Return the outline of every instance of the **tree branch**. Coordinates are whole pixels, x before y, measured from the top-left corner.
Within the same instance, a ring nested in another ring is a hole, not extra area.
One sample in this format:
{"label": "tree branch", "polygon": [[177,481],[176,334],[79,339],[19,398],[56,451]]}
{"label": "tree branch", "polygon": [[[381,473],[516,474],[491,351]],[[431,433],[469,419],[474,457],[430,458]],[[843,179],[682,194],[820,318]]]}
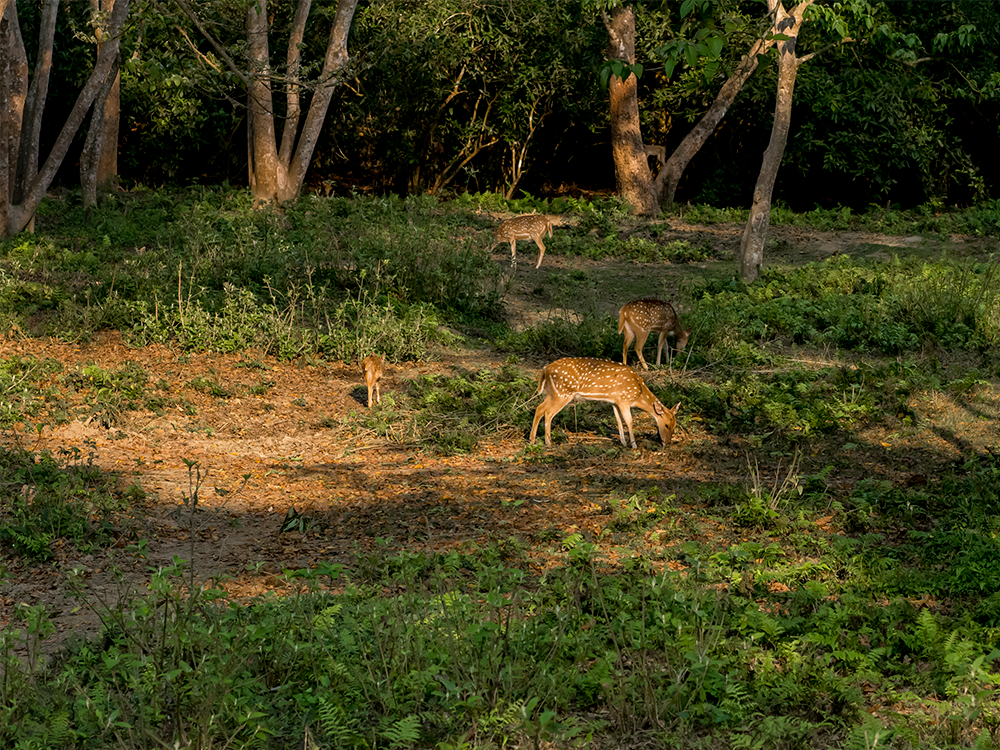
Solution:
{"label": "tree branch", "polygon": [[214,38],[204,26],[198,17],[190,7],[187,0],[174,0],[177,4],[188,17],[213,48],[219,56],[226,64],[229,69],[240,79],[245,86],[249,86],[249,81],[246,75],[235,63],[225,50]]}

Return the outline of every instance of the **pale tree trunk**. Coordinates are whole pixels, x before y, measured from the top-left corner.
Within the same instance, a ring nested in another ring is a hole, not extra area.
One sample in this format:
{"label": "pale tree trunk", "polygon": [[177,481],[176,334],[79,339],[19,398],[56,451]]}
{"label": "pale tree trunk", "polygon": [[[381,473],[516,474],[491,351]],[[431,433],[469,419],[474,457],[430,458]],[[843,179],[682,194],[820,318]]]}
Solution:
{"label": "pale tree trunk", "polygon": [[[24,95],[20,81],[24,79],[18,75],[18,62],[16,54],[18,48],[23,53],[16,16],[16,8],[12,2],[8,13],[8,0],[0,0],[0,238],[7,236],[11,197],[16,188],[16,163],[23,110]],[[26,62],[22,67],[26,73],[27,67]],[[12,157],[15,165],[12,169],[11,161]]]}
{"label": "pale tree trunk", "polygon": [[109,144],[106,139],[108,135],[107,128],[107,105],[115,84],[118,79],[120,58],[116,57],[113,62],[112,68],[94,102],[90,125],[81,157],[80,170],[82,202],[89,215],[92,208],[97,205],[97,193],[99,185],[99,168],[109,146],[117,151],[117,128],[113,136],[115,140]]}
{"label": "pale tree trunk", "polygon": [[247,7],[246,28],[251,66],[247,95],[248,99],[248,156],[249,180],[255,203],[269,203],[276,200],[280,185],[287,179],[287,170],[281,167],[279,160],[274,125],[273,104],[270,79],[271,75],[267,34],[268,30],[266,0],[258,0]]}
{"label": "pale tree trunk", "polygon": [[771,139],[763,157],[762,167],[755,187],[752,206],[742,239],[738,260],[740,276],[745,283],[752,283],[758,276],[763,265],[763,252],[769,226],[772,192],[787,140],[790,124],[793,94],[798,65],[810,56],[800,59],[795,56],[796,39],[802,25],[804,11],[814,0],[805,0],[794,7],[791,14],[787,13],[779,0],[768,0],[769,8],[773,14],[774,32],[788,38],[777,43],[779,55],[777,95]]}
{"label": "pale tree trunk", "polygon": [[337,81],[337,75],[348,63],[347,37],[358,0],[339,0],[320,77],[312,93],[310,106],[300,133],[296,133],[301,113],[299,98],[301,83],[299,79],[299,49],[309,11],[310,0],[301,0],[297,8],[287,55],[289,77],[286,86],[289,119],[285,123],[280,153],[276,142],[267,34],[267,15],[266,0],[259,0],[247,10],[247,31],[251,63],[254,67],[248,80],[248,147],[250,187],[257,205],[291,200],[299,195],[321,131]]}
{"label": "pale tree trunk", "polygon": [[[637,93],[637,79],[632,73],[624,80],[614,75],[610,76],[609,84],[612,149],[619,195],[628,201],[634,214],[641,215],[653,215],[659,212],[659,196],[654,193],[654,186],[642,140]],[[612,9],[610,19],[605,12],[603,18],[610,37],[609,59],[623,61],[631,65],[635,63],[635,15],[633,9],[627,6],[619,6]]]}
{"label": "pale tree trunk", "polygon": [[[2,35],[0,39],[0,68],[4,73],[0,88],[5,91],[0,117],[6,136],[0,144],[5,155],[0,161],[0,185],[11,186],[5,197],[6,209],[0,219],[4,235],[14,234],[24,229],[33,218],[39,202],[46,193],[87,113],[112,71],[120,50],[120,34],[129,10],[129,0],[117,0],[108,21],[104,43],[91,74],[77,98],[43,165],[37,169],[40,130],[37,126],[45,105],[48,71],[51,66],[52,39],[47,37],[46,20],[55,17],[58,0],[44,0],[39,43],[39,65],[19,111],[17,86],[8,76],[17,76],[19,61],[24,58],[24,50],[13,2],[8,2],[4,12]],[[11,180],[10,171],[16,158],[16,176]]]}
{"label": "pale tree trunk", "polygon": [[[10,194],[11,203],[18,204],[24,200],[24,192],[28,182],[38,171],[38,153],[42,135],[42,112],[49,89],[49,79],[52,73],[52,48],[56,33],[56,17],[59,11],[59,0],[51,0],[43,5],[38,28],[38,57],[35,63],[35,74],[28,86],[28,61],[17,15],[17,3],[9,3],[11,29],[10,46],[12,56],[10,74],[14,92],[10,115],[11,140],[10,145],[10,157],[15,168]],[[34,216],[30,224],[34,227]]]}
{"label": "pale tree trunk", "polygon": [[768,50],[775,43],[773,39],[765,37],[756,41],[747,54],[743,57],[732,76],[728,79],[703,117],[680,143],[657,175],[655,185],[664,205],[672,205],[675,200],[677,187],[684,172],[691,160],[704,145],[722,120],[745,83],[757,68],[759,56]]}
{"label": "pale tree trunk", "polygon": [[[114,61],[113,69],[94,102],[90,125],[81,159],[80,170],[82,202],[88,210],[97,204],[97,190],[107,188],[117,174],[117,160],[120,88],[120,54]],[[92,12],[95,22],[95,34],[98,56],[103,43],[104,30],[99,22],[100,14],[108,15],[113,9],[115,0],[90,0]]]}

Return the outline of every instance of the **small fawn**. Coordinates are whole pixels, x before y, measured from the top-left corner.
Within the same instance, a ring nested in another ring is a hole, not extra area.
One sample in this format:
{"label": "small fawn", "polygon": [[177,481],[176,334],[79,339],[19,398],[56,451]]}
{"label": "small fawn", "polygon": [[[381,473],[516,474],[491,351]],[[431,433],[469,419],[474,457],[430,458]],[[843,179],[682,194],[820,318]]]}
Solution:
{"label": "small fawn", "polygon": [[380,403],[380,394],[379,381],[382,377],[384,364],[384,357],[373,354],[366,357],[362,362],[362,367],[368,391],[368,407],[371,408],[373,404],[373,390],[375,395],[374,403]]}
{"label": "small fawn", "polygon": [[660,365],[661,357],[667,334],[675,335],[675,348],[679,351],[684,349],[691,332],[681,326],[676,312],[671,304],[657,299],[640,299],[629,302],[620,309],[618,331],[625,334],[623,353],[623,364],[627,364],[628,345],[635,339],[635,351],[643,368],[648,370],[648,366],[643,356],[642,350],[650,332],[657,331],[659,335],[656,364]]}
{"label": "small fawn", "polygon": [[512,263],[516,263],[516,241],[521,240],[533,240],[539,249],[539,255],[535,268],[540,267],[545,251],[543,239],[546,233],[551,238],[554,225],[558,225],[560,221],[558,217],[554,219],[542,214],[527,214],[508,219],[501,222],[494,235],[494,241],[490,248],[491,249],[502,242],[509,242],[511,247]]}
{"label": "small fawn", "polygon": [[624,417],[632,449],[637,447],[633,432],[631,410],[634,406],[651,414],[656,421],[660,438],[664,445],[668,445],[676,426],[676,415],[681,403],[667,410],[648,388],[642,378],[627,366],[613,361],[590,358],[562,358],[545,366],[540,373],[536,396],[544,392],[547,396],[536,409],[530,435],[530,442],[535,443],[539,421],[545,417],[545,445],[551,445],[551,421],[560,411],[574,401],[601,401],[611,403],[616,417],[621,444],[626,445],[622,422]]}

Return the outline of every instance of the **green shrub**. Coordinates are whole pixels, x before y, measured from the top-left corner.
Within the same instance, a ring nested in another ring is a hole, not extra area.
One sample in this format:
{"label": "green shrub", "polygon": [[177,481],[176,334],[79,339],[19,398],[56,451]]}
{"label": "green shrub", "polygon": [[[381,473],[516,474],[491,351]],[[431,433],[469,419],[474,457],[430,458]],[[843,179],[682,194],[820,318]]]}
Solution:
{"label": "green shrub", "polygon": [[84,460],[78,450],[60,452],[60,461],[47,451],[38,455],[22,450],[0,449],[0,541],[12,547],[16,553],[45,560],[52,556],[51,544],[57,540],[66,540],[85,547],[109,544],[128,531],[117,527],[118,522],[124,519],[123,513],[143,498],[144,492],[136,485],[124,490],[116,489],[117,476],[106,474],[92,463],[93,455]]}

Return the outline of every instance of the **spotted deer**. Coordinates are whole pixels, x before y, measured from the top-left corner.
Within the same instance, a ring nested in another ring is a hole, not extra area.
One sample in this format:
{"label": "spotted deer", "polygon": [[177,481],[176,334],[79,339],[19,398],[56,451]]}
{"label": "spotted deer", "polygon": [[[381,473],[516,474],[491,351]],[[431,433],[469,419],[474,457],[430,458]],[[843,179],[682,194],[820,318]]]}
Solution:
{"label": "spotted deer", "polygon": [[521,240],[533,240],[539,249],[539,255],[535,268],[540,267],[545,251],[543,237],[547,234],[551,238],[554,225],[558,225],[560,221],[559,217],[554,218],[541,214],[527,214],[507,219],[501,222],[494,235],[494,241],[490,249],[503,242],[509,242],[511,247],[512,263],[516,262],[516,241]]}
{"label": "spotted deer", "polygon": [[374,403],[380,403],[380,394],[379,381],[382,377],[384,364],[384,358],[375,354],[371,354],[362,361],[362,367],[368,391],[368,407],[371,408],[373,404],[373,391],[375,395]]}
{"label": "spotted deer", "polygon": [[627,364],[628,347],[635,339],[635,351],[643,368],[648,370],[648,366],[643,356],[642,350],[650,332],[655,331],[659,333],[656,364],[659,367],[667,335],[673,334],[675,338],[675,348],[679,351],[684,349],[691,331],[683,328],[680,324],[678,316],[671,304],[657,299],[640,299],[629,302],[620,309],[618,331],[625,334],[623,350],[623,364]]}
{"label": "spotted deer", "polygon": [[652,415],[656,421],[660,438],[664,445],[669,444],[676,426],[676,416],[680,403],[672,409],[665,408],[649,389],[641,377],[629,367],[612,361],[590,358],[563,358],[546,365],[541,371],[535,396],[545,393],[545,398],[536,409],[530,435],[530,443],[535,442],[540,421],[545,417],[545,445],[551,445],[551,422],[560,411],[574,401],[598,401],[611,403],[616,417],[621,444],[626,445],[622,422],[624,417],[632,449],[637,447],[633,432],[631,409],[636,407]]}
{"label": "spotted deer", "polygon": [[665,165],[666,162],[665,147],[661,145],[648,144],[644,144],[643,148],[646,156],[652,156],[656,158],[661,168]]}

